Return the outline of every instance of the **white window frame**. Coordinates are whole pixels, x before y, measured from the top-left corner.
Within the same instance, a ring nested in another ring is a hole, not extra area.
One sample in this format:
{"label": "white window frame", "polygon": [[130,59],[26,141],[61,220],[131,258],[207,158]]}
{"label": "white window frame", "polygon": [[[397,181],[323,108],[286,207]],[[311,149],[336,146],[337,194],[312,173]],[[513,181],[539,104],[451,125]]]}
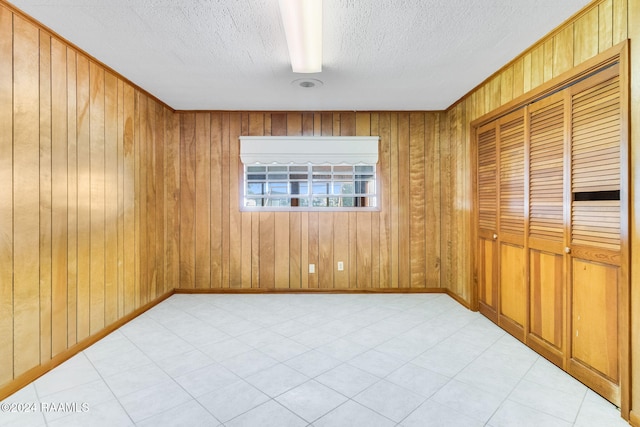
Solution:
{"label": "white window frame", "polygon": [[[242,169],[240,192],[240,211],[286,211],[290,212],[309,211],[380,211],[380,183],[377,173],[377,168],[379,137],[240,137]],[[284,206],[263,205],[261,203],[279,200],[291,204]],[[360,192],[355,191],[358,185],[365,185]],[[250,206],[250,200],[256,200],[258,205]],[[326,192],[322,192],[322,185],[326,185]],[[323,206],[313,205],[322,202]]]}

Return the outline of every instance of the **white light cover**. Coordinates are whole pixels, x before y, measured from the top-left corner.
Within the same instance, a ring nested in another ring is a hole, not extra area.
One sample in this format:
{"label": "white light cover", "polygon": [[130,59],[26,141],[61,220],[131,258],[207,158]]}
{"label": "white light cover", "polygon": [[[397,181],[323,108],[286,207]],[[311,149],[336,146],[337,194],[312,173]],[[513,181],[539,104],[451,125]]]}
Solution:
{"label": "white light cover", "polygon": [[279,5],[285,31],[292,68],[294,73],[317,73],[322,71],[322,0],[279,0]]}
{"label": "white light cover", "polygon": [[379,136],[361,137],[313,137],[295,136],[291,137],[283,136],[240,136],[240,151],[241,159],[244,164],[270,164],[274,163],[283,164],[304,164],[308,163],[317,164],[377,164]]}

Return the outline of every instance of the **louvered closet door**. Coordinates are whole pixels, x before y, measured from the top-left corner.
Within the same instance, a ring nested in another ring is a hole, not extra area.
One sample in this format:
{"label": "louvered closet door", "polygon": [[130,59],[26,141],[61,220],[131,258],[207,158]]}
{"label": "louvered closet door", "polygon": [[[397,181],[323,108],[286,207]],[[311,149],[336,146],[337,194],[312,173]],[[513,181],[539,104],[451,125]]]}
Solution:
{"label": "louvered closet door", "polygon": [[498,200],[497,167],[496,123],[493,122],[478,129],[476,142],[478,154],[478,286],[479,311],[497,323],[497,313],[498,291],[497,285],[498,277],[497,238],[497,214]]}
{"label": "louvered closet door", "polygon": [[621,205],[620,201],[621,179],[621,118],[620,83],[616,67],[603,72],[571,88],[571,192],[572,196],[570,241],[572,278],[572,335],[570,372],[615,403],[620,403],[619,328],[618,323],[621,262]]}
{"label": "louvered closet door", "polygon": [[524,147],[524,110],[521,109],[499,119],[497,124],[499,161],[499,227],[498,238],[500,255],[499,268],[500,272],[499,283],[500,315],[498,324],[520,339],[524,340],[524,330],[526,311],[526,297],[524,231],[525,170]]}
{"label": "louvered closet door", "polygon": [[562,367],[565,348],[565,296],[564,263],[565,231],[563,206],[565,193],[564,166],[565,154],[568,150],[565,135],[565,91],[548,97],[533,104],[528,107],[529,126],[529,219],[528,236],[529,258],[529,323],[528,340],[530,345],[558,365]]}

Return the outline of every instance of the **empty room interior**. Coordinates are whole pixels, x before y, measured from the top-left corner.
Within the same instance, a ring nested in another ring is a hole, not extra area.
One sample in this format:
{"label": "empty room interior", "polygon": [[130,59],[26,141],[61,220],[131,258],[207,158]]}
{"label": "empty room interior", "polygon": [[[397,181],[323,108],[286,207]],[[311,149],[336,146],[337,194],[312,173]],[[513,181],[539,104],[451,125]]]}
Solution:
{"label": "empty room interior", "polygon": [[0,0],[0,425],[7,426],[633,426],[640,427],[640,259],[640,215],[634,192],[640,185],[640,109],[640,0],[439,1],[269,0],[248,1],[90,0]]}

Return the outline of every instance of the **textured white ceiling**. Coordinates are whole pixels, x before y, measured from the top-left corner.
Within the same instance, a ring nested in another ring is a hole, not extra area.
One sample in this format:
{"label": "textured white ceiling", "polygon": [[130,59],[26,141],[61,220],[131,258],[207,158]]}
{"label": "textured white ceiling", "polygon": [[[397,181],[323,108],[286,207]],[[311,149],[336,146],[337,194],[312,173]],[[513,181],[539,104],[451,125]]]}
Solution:
{"label": "textured white ceiling", "polygon": [[[584,6],[588,0],[324,0],[323,72],[316,74],[295,74],[291,72],[284,33],[279,15],[278,0],[12,0],[13,4],[135,83],[176,109],[257,110],[440,110],[446,108],[486,78]],[[325,82],[322,87],[305,89],[290,83],[301,77],[317,78]]]}

